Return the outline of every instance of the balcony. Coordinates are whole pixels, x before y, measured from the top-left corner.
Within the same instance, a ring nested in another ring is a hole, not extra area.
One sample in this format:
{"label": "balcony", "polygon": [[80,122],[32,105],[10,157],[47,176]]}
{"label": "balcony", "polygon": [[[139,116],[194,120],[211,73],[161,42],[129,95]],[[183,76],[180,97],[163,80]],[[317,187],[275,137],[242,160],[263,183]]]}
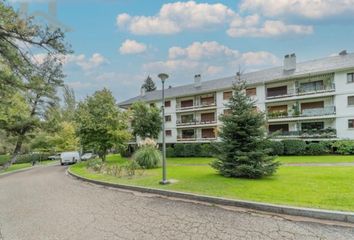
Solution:
{"label": "balcony", "polygon": [[200,137],[196,138],[198,137],[189,137],[177,136],[177,141],[182,142],[208,142],[217,140],[217,138],[215,137],[204,138]]}
{"label": "balcony", "polygon": [[333,82],[332,84],[309,87],[288,88],[284,87],[283,88],[279,87],[279,89],[274,90],[270,92],[268,87],[266,94],[266,99],[269,100],[285,98],[292,97],[300,96],[317,94],[321,94],[335,91],[335,85]]}
{"label": "balcony", "polygon": [[204,110],[205,109],[212,109],[216,107],[216,102],[211,102],[213,103],[202,103],[198,104],[198,103],[194,105],[190,106],[183,107],[179,104],[176,105],[176,112],[183,111],[190,111],[202,109]]}
{"label": "balcony", "polygon": [[280,119],[299,118],[305,118],[318,117],[335,115],[336,114],[336,110],[335,106],[327,106],[323,108],[303,109],[301,113],[298,113],[298,111],[280,111],[268,112],[267,117],[269,120]]}
{"label": "balcony", "polygon": [[331,128],[327,128],[325,129],[313,129],[309,130],[293,131],[285,131],[273,133],[269,133],[269,135],[273,135],[274,134],[273,138],[313,138],[317,139],[326,138],[336,138],[337,136],[337,134],[336,129]]}
{"label": "balcony", "polygon": [[204,121],[196,119],[194,119],[194,120],[186,122],[185,122],[178,120],[176,123],[177,126],[185,126],[183,127],[189,126],[206,125],[214,125],[218,122],[216,120]]}

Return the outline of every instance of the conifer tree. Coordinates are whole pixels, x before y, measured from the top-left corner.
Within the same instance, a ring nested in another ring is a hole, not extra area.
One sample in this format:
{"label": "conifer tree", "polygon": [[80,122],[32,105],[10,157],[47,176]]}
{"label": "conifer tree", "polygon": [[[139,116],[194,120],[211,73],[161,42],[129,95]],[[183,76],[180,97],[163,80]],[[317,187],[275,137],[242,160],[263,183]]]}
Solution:
{"label": "conifer tree", "polygon": [[271,175],[277,170],[279,163],[274,161],[274,157],[268,155],[269,150],[264,148],[265,134],[265,120],[264,113],[256,111],[254,107],[255,102],[245,93],[246,87],[239,74],[239,78],[233,87],[234,93],[226,107],[230,109],[230,113],[220,116],[223,123],[220,134],[221,140],[219,147],[219,158],[212,163],[212,167],[216,169],[222,175],[226,177],[249,178],[259,178]]}
{"label": "conifer tree", "polygon": [[150,76],[148,76],[144,82],[144,85],[143,83],[142,88],[144,88],[146,92],[156,91],[154,90],[156,90],[156,86],[154,82]]}

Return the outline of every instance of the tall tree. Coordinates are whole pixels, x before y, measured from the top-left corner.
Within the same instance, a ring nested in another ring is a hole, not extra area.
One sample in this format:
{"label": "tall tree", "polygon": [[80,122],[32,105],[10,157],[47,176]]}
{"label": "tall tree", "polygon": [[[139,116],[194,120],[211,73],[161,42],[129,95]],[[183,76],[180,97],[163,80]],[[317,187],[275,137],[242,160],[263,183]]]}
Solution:
{"label": "tall tree", "polygon": [[123,146],[129,140],[131,136],[128,130],[128,116],[126,112],[122,112],[120,111],[112,94],[108,89],[104,89],[100,91],[96,91],[92,96],[87,97],[84,101],[79,103],[76,113],[76,119],[78,135],[79,135],[81,143],[85,148],[91,148],[95,150],[103,161],[105,161],[108,150],[114,147],[119,148]]}
{"label": "tall tree", "polygon": [[63,105],[64,103],[62,110],[62,120],[67,121],[73,121],[75,116],[74,116],[76,108],[76,100],[74,90],[67,85],[64,85],[63,92]]}
{"label": "tall tree", "polygon": [[[21,113],[19,113],[22,121],[18,121],[14,123],[10,121],[3,121],[3,128],[17,138],[12,158],[7,165],[10,165],[16,162],[17,156],[20,153],[23,142],[29,133],[39,126],[40,120],[44,117],[46,112],[50,106],[53,106],[57,100],[57,88],[63,85],[63,80],[64,76],[62,72],[62,68],[61,63],[51,56],[48,56],[43,63],[39,65],[37,69],[33,69],[28,79],[28,83],[25,84],[27,91],[21,95],[24,99]],[[8,111],[10,111],[19,107],[8,108]]]}
{"label": "tall tree", "polygon": [[265,120],[264,113],[256,111],[254,108],[255,103],[245,92],[245,83],[239,78],[233,89],[234,93],[226,107],[230,109],[231,114],[222,115],[221,119],[223,123],[220,134],[221,140],[218,159],[213,162],[212,166],[219,171],[220,174],[227,177],[254,178],[260,178],[264,176],[268,176],[274,173],[279,165],[279,163],[274,161],[274,157],[268,155],[269,149],[264,149],[265,133]]}
{"label": "tall tree", "polygon": [[161,130],[162,122],[161,112],[157,107],[153,106],[148,106],[143,102],[137,102],[132,105],[132,120],[131,125],[133,130],[133,134],[142,138],[150,138],[157,139]]}
{"label": "tall tree", "polygon": [[151,77],[149,75],[145,80],[142,86],[142,88],[144,88],[146,92],[148,92],[155,91],[157,89],[155,84]]}

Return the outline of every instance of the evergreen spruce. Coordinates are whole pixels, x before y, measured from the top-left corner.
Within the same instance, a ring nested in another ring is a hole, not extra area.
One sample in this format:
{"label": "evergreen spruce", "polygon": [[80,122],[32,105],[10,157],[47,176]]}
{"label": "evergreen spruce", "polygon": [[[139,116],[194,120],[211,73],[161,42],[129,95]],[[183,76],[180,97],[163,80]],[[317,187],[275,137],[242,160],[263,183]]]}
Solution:
{"label": "evergreen spruce", "polygon": [[151,77],[149,75],[144,82],[144,85],[143,83],[142,88],[144,88],[146,92],[156,91],[155,90],[157,89],[155,84]]}
{"label": "evergreen spruce", "polygon": [[230,113],[221,116],[223,124],[220,134],[222,141],[219,146],[219,158],[212,163],[212,167],[218,170],[220,174],[226,177],[249,178],[259,178],[271,175],[277,170],[279,163],[274,161],[275,157],[268,155],[269,150],[263,147],[266,140],[264,127],[265,123],[264,113],[256,111],[254,107],[255,102],[245,93],[245,83],[239,79],[233,88],[234,92],[233,96],[230,100],[226,107],[230,109]]}

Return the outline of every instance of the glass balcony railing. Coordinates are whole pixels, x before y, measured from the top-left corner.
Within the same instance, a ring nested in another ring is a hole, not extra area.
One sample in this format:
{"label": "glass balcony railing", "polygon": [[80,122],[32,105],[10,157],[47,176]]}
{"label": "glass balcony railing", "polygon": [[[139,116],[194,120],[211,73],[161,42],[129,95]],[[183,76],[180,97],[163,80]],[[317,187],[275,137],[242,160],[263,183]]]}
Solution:
{"label": "glass balcony railing", "polygon": [[305,95],[312,94],[316,94],[334,91],[335,89],[335,85],[334,83],[332,84],[319,86],[303,87],[293,88],[289,88],[285,91],[283,90],[268,92],[267,90],[266,97],[268,99],[273,99],[289,97]]}
{"label": "glass balcony railing", "polygon": [[325,129],[312,129],[296,131],[281,131],[277,132],[269,133],[271,135],[275,138],[335,138],[337,137],[337,133],[336,129],[331,128],[327,128]]}
{"label": "glass balcony railing", "polygon": [[336,110],[335,106],[327,106],[323,108],[305,109],[303,109],[301,113],[297,114],[293,112],[281,111],[268,112],[267,117],[269,119],[291,118],[302,117],[306,117],[325,116],[332,115],[336,114]]}
{"label": "glass balcony railing", "polygon": [[176,105],[176,109],[177,111],[186,110],[190,110],[202,108],[213,107],[215,106],[216,108],[216,102],[208,103],[204,102],[206,103],[197,103],[191,106],[182,106],[179,104]]}
{"label": "glass balcony railing", "polygon": [[185,121],[177,120],[176,125],[179,126],[183,126],[196,125],[213,124],[214,124],[218,122],[214,119],[215,120],[205,120],[196,119],[189,121]]}

